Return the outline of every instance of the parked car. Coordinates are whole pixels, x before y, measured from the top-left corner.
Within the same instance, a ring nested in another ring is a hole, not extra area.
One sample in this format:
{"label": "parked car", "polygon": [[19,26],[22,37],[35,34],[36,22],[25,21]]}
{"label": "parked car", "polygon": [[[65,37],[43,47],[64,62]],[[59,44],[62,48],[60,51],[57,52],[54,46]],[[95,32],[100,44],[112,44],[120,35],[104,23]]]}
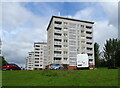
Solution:
{"label": "parked car", "polygon": [[65,68],[61,65],[59,64],[58,64],[54,64],[50,66],[49,69],[52,70],[61,70]]}
{"label": "parked car", "polygon": [[2,70],[21,70],[21,69],[18,65],[14,64],[8,64],[4,66],[2,66]]}

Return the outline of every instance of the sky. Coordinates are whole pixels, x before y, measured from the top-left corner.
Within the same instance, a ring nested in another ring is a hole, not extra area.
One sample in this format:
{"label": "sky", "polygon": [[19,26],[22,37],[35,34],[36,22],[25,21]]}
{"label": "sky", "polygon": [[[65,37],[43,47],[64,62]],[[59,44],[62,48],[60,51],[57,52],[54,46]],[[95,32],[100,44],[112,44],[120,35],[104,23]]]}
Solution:
{"label": "sky", "polygon": [[25,56],[26,58],[28,52],[31,51],[33,51],[33,48],[34,42],[47,42],[47,33],[46,29],[50,20],[53,14],[54,15],[58,15],[59,11],[60,13],[60,15],[63,16],[83,20],[95,22],[94,27],[94,42],[97,42],[100,46],[100,50],[102,50],[103,46],[104,45],[106,40],[110,38],[117,38],[118,36],[118,25],[117,21],[118,17],[118,3],[116,2],[2,2],[0,4],[2,8],[0,8],[0,34],[2,41],[2,53],[3,55],[9,63],[15,63],[21,66],[24,66],[25,62]]}

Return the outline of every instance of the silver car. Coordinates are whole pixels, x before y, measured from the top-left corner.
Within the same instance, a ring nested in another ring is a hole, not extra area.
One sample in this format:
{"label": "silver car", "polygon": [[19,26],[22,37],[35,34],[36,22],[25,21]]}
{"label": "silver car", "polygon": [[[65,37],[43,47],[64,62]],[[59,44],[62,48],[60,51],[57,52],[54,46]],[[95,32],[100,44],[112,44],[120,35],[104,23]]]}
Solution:
{"label": "silver car", "polygon": [[52,70],[61,70],[65,68],[61,65],[59,64],[58,64],[54,64],[50,66],[49,69]]}

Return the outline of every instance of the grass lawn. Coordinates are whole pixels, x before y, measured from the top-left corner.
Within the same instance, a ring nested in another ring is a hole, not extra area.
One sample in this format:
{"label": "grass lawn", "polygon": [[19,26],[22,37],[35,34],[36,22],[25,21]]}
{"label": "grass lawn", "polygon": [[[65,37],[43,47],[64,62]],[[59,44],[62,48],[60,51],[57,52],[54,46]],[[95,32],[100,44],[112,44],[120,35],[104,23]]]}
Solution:
{"label": "grass lawn", "polygon": [[2,78],[3,76],[2,80],[3,84],[1,85],[6,86],[118,86],[118,69],[97,69],[95,70],[38,70],[28,71],[24,70],[18,71],[3,71],[2,74]]}

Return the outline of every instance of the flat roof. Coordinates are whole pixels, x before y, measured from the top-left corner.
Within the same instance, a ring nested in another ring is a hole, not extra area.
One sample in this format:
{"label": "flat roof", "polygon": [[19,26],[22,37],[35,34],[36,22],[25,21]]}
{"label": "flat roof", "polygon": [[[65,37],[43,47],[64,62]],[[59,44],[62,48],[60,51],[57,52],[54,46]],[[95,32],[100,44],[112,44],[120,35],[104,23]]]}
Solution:
{"label": "flat roof", "polygon": [[48,44],[45,42],[34,42],[34,47],[35,45],[36,44]]}
{"label": "flat roof", "polygon": [[87,21],[76,19],[66,17],[58,16],[52,16],[52,17],[47,28],[47,30],[48,30],[53,19],[53,18],[57,18],[69,20],[81,22],[87,23],[94,24],[94,22]]}

